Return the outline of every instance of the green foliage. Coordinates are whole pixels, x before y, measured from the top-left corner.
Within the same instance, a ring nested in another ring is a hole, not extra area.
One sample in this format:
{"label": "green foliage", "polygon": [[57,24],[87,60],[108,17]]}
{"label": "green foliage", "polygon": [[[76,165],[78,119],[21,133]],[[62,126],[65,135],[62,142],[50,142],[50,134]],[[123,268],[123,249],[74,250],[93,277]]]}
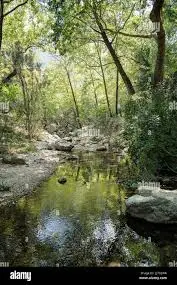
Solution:
{"label": "green foliage", "polygon": [[172,82],[166,82],[154,90],[150,89],[144,92],[141,92],[132,98],[128,100],[125,106],[125,111],[126,129],[124,135],[129,143],[129,151],[133,160],[140,167],[140,175],[144,175],[146,179],[158,174],[173,174],[177,172],[176,162],[177,142],[176,144],[177,128],[176,122],[177,116],[177,110],[172,110],[173,107],[170,107],[173,103],[176,97],[176,85]]}
{"label": "green foliage", "polygon": [[[166,48],[165,79],[161,86],[153,90],[152,81],[157,50],[157,45],[153,38],[130,37],[126,35],[151,35],[149,14],[152,2],[135,0],[127,1],[89,0],[83,1],[47,0],[37,1],[33,0],[22,8],[14,11],[13,17],[8,16],[5,20],[3,28],[3,41],[0,62],[1,77],[0,90],[0,101],[9,101],[11,118],[1,115],[1,144],[5,137],[6,143],[16,142],[16,127],[24,131],[24,137],[28,134],[30,139],[36,136],[39,130],[53,123],[57,125],[64,135],[78,127],[78,120],[83,125],[93,125],[112,138],[112,146],[116,149],[119,145],[123,148],[129,146],[129,153],[133,161],[140,169],[139,174],[136,167],[136,175],[152,176],[160,173],[176,171],[175,159],[176,147],[176,128],[175,124],[176,112],[169,109],[169,103],[175,100],[176,85],[175,80],[176,64],[176,22],[177,6],[175,1],[165,1],[163,17],[166,35]],[[96,12],[108,38],[127,75],[136,89],[136,94],[127,98],[124,85],[121,75],[117,83],[117,67],[109,50],[104,41],[95,17]],[[42,50],[46,52],[47,56],[52,55],[56,59],[48,63],[41,64],[36,57]],[[116,87],[118,87],[118,103],[122,107],[116,116]],[[15,74],[10,80],[4,81],[15,69]],[[119,133],[125,128],[124,137]],[[169,83],[172,73],[174,77]],[[12,7],[10,2],[7,7]],[[129,168],[134,166],[129,163]]]}

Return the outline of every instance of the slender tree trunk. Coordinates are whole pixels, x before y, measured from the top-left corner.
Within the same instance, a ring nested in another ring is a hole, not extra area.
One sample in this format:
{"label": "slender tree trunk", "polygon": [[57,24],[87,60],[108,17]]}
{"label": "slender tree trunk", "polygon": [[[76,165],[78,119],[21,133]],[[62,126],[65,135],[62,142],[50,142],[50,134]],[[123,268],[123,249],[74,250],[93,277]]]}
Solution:
{"label": "slender tree trunk", "polygon": [[95,102],[97,108],[98,106],[98,100],[96,90],[94,81],[93,76],[91,71],[90,69],[90,74],[92,82],[93,88],[95,98]]}
{"label": "slender tree trunk", "polygon": [[78,181],[79,176],[80,172],[80,166],[78,166],[76,176],[75,181]]}
{"label": "slender tree trunk", "polygon": [[109,171],[108,181],[112,180],[111,179],[112,173],[112,168],[110,166]]}
{"label": "slender tree trunk", "polygon": [[26,123],[26,128],[28,135],[29,140],[31,139],[33,135],[32,130],[33,129],[32,122],[32,111],[31,102],[31,98],[29,94],[26,82],[24,77],[19,71],[19,77],[21,84],[22,91],[23,95],[24,106],[24,110]]}
{"label": "slender tree trunk", "polygon": [[68,72],[67,68],[65,68],[67,75],[69,83],[71,89],[72,97],[73,95],[74,106],[75,104],[76,117],[78,124],[81,129],[82,126],[80,120],[79,110],[78,107],[74,91],[71,80],[69,70]]}
{"label": "slender tree trunk", "polygon": [[99,47],[96,45],[95,44],[97,52],[99,61],[102,74],[103,81],[105,92],[106,100],[109,113],[110,117],[112,117],[112,115],[109,99],[107,87],[106,80],[103,67],[101,55],[101,51],[99,51]]}
{"label": "slender tree trunk", "polygon": [[117,68],[116,77],[116,95],[115,93],[116,97],[116,107],[115,105],[116,109],[115,112],[116,110],[116,115],[118,115],[118,110],[119,96],[119,72]]}
{"label": "slender tree trunk", "polygon": [[109,40],[107,35],[101,22],[97,13],[96,8],[97,7],[93,7],[93,12],[97,26],[98,26],[103,40],[111,55],[115,64],[116,65],[124,83],[126,87],[128,94],[132,95],[135,94],[135,90],[128,76],[124,70],[120,61],[117,55],[115,50],[112,45],[112,44]]}
{"label": "slender tree trunk", "polygon": [[161,30],[157,31],[157,54],[154,72],[153,85],[157,87],[158,83],[162,82],[164,78],[164,72],[165,52],[165,32],[161,16],[162,9],[164,4],[164,0],[154,0],[154,2],[152,10],[150,14],[150,18],[153,23],[159,23],[159,27],[160,29]]}
{"label": "slender tree trunk", "polygon": [[0,0],[0,50],[1,52],[2,45],[3,31],[3,26],[4,16],[3,18],[4,12],[4,0]]}

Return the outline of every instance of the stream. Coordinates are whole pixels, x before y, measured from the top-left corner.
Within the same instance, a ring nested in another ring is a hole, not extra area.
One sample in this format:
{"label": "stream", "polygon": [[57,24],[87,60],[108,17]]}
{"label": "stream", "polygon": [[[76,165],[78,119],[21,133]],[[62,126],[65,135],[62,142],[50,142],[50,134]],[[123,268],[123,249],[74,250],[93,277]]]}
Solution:
{"label": "stream", "polygon": [[[125,199],[133,194],[116,183],[118,173],[117,158],[115,154],[99,153],[80,153],[78,161],[70,161],[59,165],[53,176],[47,181],[43,182],[41,186],[32,194],[19,199],[15,204],[0,209],[0,262],[9,262],[9,266],[50,266],[54,267],[67,266],[169,266],[169,263],[177,260],[177,226],[158,226],[127,217],[125,213]],[[59,184],[58,179],[65,176],[68,181],[64,184]]]}

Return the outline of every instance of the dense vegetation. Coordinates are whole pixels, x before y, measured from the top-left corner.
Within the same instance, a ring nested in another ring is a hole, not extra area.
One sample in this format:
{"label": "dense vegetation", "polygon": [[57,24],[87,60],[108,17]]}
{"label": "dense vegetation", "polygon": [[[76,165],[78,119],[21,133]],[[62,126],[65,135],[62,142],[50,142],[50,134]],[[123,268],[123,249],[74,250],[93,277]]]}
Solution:
{"label": "dense vegetation", "polygon": [[136,169],[136,174],[142,177],[151,177],[159,175],[171,175],[176,173],[177,127],[175,123],[177,118],[176,92],[177,88],[176,46],[177,42],[176,34],[177,30],[177,2],[173,0],[71,0],[0,0],[0,7],[0,100],[0,131],[1,153],[10,152],[17,144],[26,145],[28,150],[32,148],[31,142],[38,137],[40,131],[55,123],[66,136],[68,132],[86,125],[93,125],[108,134],[113,133],[119,148],[121,140],[128,146],[127,160],[130,168]]}

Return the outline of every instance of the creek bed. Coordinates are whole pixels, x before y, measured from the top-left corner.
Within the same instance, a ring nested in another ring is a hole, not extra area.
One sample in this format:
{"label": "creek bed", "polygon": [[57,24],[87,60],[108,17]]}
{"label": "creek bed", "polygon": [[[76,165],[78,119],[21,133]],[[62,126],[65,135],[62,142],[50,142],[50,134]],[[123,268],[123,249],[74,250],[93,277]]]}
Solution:
{"label": "creek bed", "polygon": [[[79,160],[73,161],[69,161],[63,164],[59,165],[55,173],[49,180],[45,182],[32,194],[19,199],[16,204],[6,207],[0,208],[0,258],[1,262],[9,262],[10,266],[118,266],[169,266],[169,262],[177,261],[177,231],[175,227],[154,226],[144,222],[128,218],[125,213],[125,199],[132,194],[116,183],[118,173],[117,158],[115,154],[99,153],[87,153],[83,154],[79,154]],[[59,184],[57,180],[61,177],[66,177],[67,181],[65,184]]]}

